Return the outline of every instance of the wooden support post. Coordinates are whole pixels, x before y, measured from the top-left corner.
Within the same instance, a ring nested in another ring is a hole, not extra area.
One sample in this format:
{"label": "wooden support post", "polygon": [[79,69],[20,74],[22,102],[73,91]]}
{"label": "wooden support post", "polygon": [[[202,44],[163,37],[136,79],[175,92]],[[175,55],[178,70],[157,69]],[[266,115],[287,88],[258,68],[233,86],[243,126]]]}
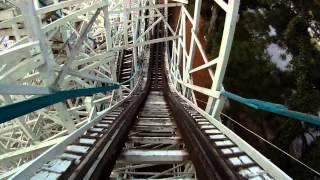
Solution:
{"label": "wooden support post", "polygon": [[[230,1],[227,5],[226,13],[226,17],[225,21],[223,34],[217,63],[216,70],[211,89],[213,90],[211,91],[221,91],[222,89],[222,83],[225,73],[228,62],[234,35],[238,13],[240,2],[239,0],[233,0],[235,1]],[[222,109],[224,104],[222,103],[225,102],[220,100],[218,101],[214,101],[213,97],[209,97],[208,102],[206,108],[206,112],[213,115],[213,117],[217,117],[220,116],[220,112]]]}

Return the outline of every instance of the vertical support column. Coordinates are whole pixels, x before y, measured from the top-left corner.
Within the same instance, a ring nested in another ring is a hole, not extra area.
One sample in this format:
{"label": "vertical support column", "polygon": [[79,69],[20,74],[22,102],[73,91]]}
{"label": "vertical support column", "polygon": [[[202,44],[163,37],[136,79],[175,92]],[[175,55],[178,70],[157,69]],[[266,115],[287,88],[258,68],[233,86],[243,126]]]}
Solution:
{"label": "vertical support column", "polygon": [[[179,42],[180,38],[178,39],[176,39],[172,40],[172,49],[171,58],[171,62],[169,62],[169,66],[173,74],[173,78],[171,78],[175,88],[177,87],[177,80],[175,79],[176,75],[177,66],[178,62],[178,56]],[[182,13],[180,8],[180,10],[179,17],[177,22],[176,29],[174,33],[175,37],[177,35],[177,31],[179,30],[178,34],[180,35],[180,31],[179,24],[181,20],[181,15]],[[172,77],[171,74],[170,77]]]}
{"label": "vertical support column", "polygon": [[40,4],[39,0],[32,0],[34,1],[34,5],[35,9],[39,9],[40,8]]}
{"label": "vertical support column", "polygon": [[97,114],[95,106],[93,102],[93,98],[91,97],[85,97],[84,103],[86,107],[87,111],[88,109],[89,114],[88,121],[94,120],[93,119]]}
{"label": "vertical support column", "polygon": [[[19,31],[18,24],[14,22],[13,22],[11,26],[12,28],[13,33],[16,41],[17,42],[20,40],[22,35],[21,35]],[[10,17],[11,17],[13,18],[16,11],[15,9],[11,9],[11,10],[7,12],[10,13]]]}
{"label": "vertical support column", "polygon": [[[216,70],[211,89],[213,91],[219,91],[223,90],[222,87],[222,83],[225,73],[226,68],[228,63],[230,53],[233,39],[235,30],[238,13],[240,2],[239,0],[232,0],[234,1],[229,1],[227,6],[226,13],[226,17],[225,21],[223,34],[220,48],[219,52],[218,61],[216,68]],[[212,97],[210,97],[207,104],[206,111],[207,112],[217,119],[219,119],[220,113],[224,105],[224,100],[220,98],[219,99],[215,101]]]}
{"label": "vertical support column", "polygon": [[49,44],[45,37],[45,34],[41,31],[40,20],[39,20],[34,7],[33,1],[25,0],[21,0],[17,3],[19,3],[22,15],[29,18],[25,18],[25,25],[27,30],[28,30],[30,41],[39,41],[40,49],[41,49],[41,53],[45,63],[45,65],[40,68],[41,75],[45,81],[45,85],[49,86],[53,83],[55,76],[55,72],[54,74],[53,68],[55,64],[53,55],[51,49],[50,47],[49,49]]}
{"label": "vertical support column", "polygon": [[[131,16],[131,20],[132,24],[131,28],[132,30],[132,38],[133,44],[136,44],[137,42],[137,38],[139,35],[140,22],[139,18],[135,19],[132,19],[135,17]],[[138,47],[133,47],[133,56],[134,72],[137,71],[138,54],[138,50],[137,52]],[[139,1],[138,4],[138,5],[140,9],[141,5]],[[138,13],[138,16],[142,15],[141,14],[140,10]]]}
{"label": "vertical support column", "polygon": [[186,50],[187,46],[186,37],[186,15],[183,10],[182,13],[182,19],[181,23],[182,33],[183,38],[182,39],[182,79],[183,83],[182,90],[184,97],[186,94],[186,89],[187,89],[185,85],[183,84],[187,83],[186,74],[187,74],[186,67],[187,54]]}
{"label": "vertical support column", "polygon": [[174,78],[173,77],[174,82],[173,80],[174,84],[174,87],[177,88],[177,79],[176,81],[177,73],[177,69],[178,65],[177,58],[178,53],[177,55],[178,52],[175,52],[177,53],[173,55],[174,61],[173,60],[173,65],[172,69]]}
{"label": "vertical support column", "polygon": [[[50,47],[45,35],[41,30],[40,20],[37,15],[35,10],[34,1],[26,0],[19,0],[19,5],[22,15],[26,17],[24,22],[26,27],[29,31],[29,36],[31,41],[39,41],[42,57],[45,63],[40,69],[39,67],[40,75],[44,81],[44,85],[51,87],[55,80],[56,76],[53,69],[54,66],[57,66],[55,62],[54,63],[54,58]],[[62,125],[70,132],[74,131],[76,129],[75,125],[72,121],[71,115],[69,113],[65,104],[59,103],[54,105],[54,108],[58,111],[61,118]]]}
{"label": "vertical support column", "polygon": [[[192,68],[192,67],[194,60],[196,49],[195,35],[196,36],[197,36],[199,29],[199,24],[201,13],[200,15],[201,10],[202,0],[196,0],[195,2],[195,6],[193,20],[192,24],[193,24],[191,31],[193,31],[194,33],[191,32],[191,37],[189,54],[188,59],[187,57],[185,69],[186,73],[183,75],[186,83],[191,82],[192,82],[192,78],[190,74],[189,73]],[[194,101],[196,104],[195,96],[193,92],[193,90],[191,90],[192,96],[194,97]]]}
{"label": "vertical support column", "polygon": [[[149,25],[153,23],[154,22],[154,18],[155,10],[151,8],[149,9],[150,19],[149,17],[150,21],[150,24]],[[149,0],[149,4],[147,5],[153,5],[154,4],[155,6],[155,2],[153,0]],[[153,31],[155,31],[154,28],[152,28],[152,32],[151,37],[153,37],[155,32]]]}
{"label": "vertical support column", "polygon": [[175,77],[176,77],[176,73],[177,59],[177,43],[174,43],[177,41],[175,40],[172,41],[173,45],[172,43],[173,49],[172,47],[171,61],[169,62],[169,66],[172,73],[173,74],[169,74],[169,77],[172,77],[173,76],[173,78],[171,78],[172,81],[174,85],[175,88],[177,84],[176,78],[175,80],[174,76]]}
{"label": "vertical support column", "polygon": [[[106,3],[106,7],[105,5],[102,9],[104,16],[104,26],[106,33],[106,51],[110,51],[110,48],[111,50],[113,46],[112,42],[112,38],[111,25],[109,15],[109,2],[108,0],[104,0]],[[111,77],[113,82],[117,82],[116,68],[117,63],[116,59],[114,59],[109,62],[109,64],[111,73]],[[122,93],[121,86],[118,91],[120,98],[122,98]],[[113,101],[113,96],[117,95],[117,93],[115,93],[115,89],[113,92],[112,90],[112,96],[111,101]],[[112,102],[109,103],[112,104]]]}
{"label": "vertical support column", "polygon": [[[167,5],[164,10],[164,17],[165,15],[164,21],[167,22],[168,22],[168,8]],[[169,36],[168,35],[168,27],[166,27],[165,30],[165,37]],[[164,2],[166,6],[168,3],[168,0],[166,0]]]}
{"label": "vertical support column", "polygon": [[14,23],[11,25],[12,29],[16,42],[20,40],[21,38],[21,36],[19,32],[19,29],[16,23]]}
{"label": "vertical support column", "polygon": [[125,11],[123,14],[124,21],[122,22],[124,23],[123,26],[124,42],[125,46],[128,46],[128,15],[129,17],[128,11]]}
{"label": "vertical support column", "polygon": [[[64,26],[65,27],[61,27],[60,30],[60,34],[61,32],[63,42],[67,42],[70,37],[72,33],[71,32],[69,28],[68,30],[68,28]],[[65,49],[67,57],[68,56],[70,56],[70,46],[66,45],[64,49]]]}
{"label": "vertical support column", "polygon": [[[137,37],[139,37],[141,33],[141,20],[138,18],[145,15],[144,14],[142,10],[139,10],[137,19],[134,21],[132,22],[136,22],[135,26],[135,28],[133,24],[132,26],[133,36],[133,42],[134,44],[138,43],[137,41]],[[133,47],[134,66],[135,73],[138,69],[138,63],[139,57],[144,57],[139,55],[139,49],[143,49],[138,46],[137,47]],[[139,0],[138,3],[138,7],[141,8],[141,6],[142,2]],[[137,79],[135,76],[134,80],[134,84],[135,84]]]}
{"label": "vertical support column", "polygon": [[193,62],[194,60],[196,49],[196,45],[195,38],[194,36],[198,34],[199,30],[200,13],[201,11],[202,0],[196,0],[195,5],[193,21],[192,31],[195,32],[190,34],[192,34],[191,37],[189,56],[186,66],[188,74],[187,74],[189,77],[189,72],[192,67]]}
{"label": "vertical support column", "polygon": [[[178,77],[180,73],[180,68],[179,68],[181,60],[181,53],[183,50],[181,45],[182,37],[181,38],[182,34],[182,30],[183,26],[181,25],[182,23],[182,11],[180,8],[181,16],[181,21],[179,31],[179,39],[177,41],[178,46],[177,55],[177,61],[175,69],[175,76],[178,80],[179,77]],[[175,85],[176,89],[178,88],[178,84],[176,80]]]}
{"label": "vertical support column", "polygon": [[[168,8],[167,5],[164,9],[164,21],[168,23]],[[168,47],[169,49],[169,42],[167,41],[165,42],[166,46],[166,50],[167,58],[170,59],[170,55],[169,51]],[[168,37],[168,28],[167,26],[163,26],[165,27],[164,30],[164,36],[167,37]],[[168,0],[165,0],[164,3],[166,5],[168,4]]]}
{"label": "vertical support column", "polygon": [[106,44],[107,50],[110,50],[112,47],[111,29],[111,26],[109,16],[109,10],[108,12],[109,5],[108,0],[103,0],[105,1],[107,5],[103,7],[102,12],[103,10],[104,16],[104,25],[106,32]]}
{"label": "vertical support column", "polygon": [[[136,72],[138,69],[138,50],[137,52],[138,47],[133,47],[133,67],[134,65],[133,69],[134,71],[132,72]],[[137,18],[136,24],[135,28],[133,23],[132,26],[133,44],[136,44],[138,30],[139,24],[138,26],[139,21]],[[136,82],[136,78],[134,78],[132,82],[133,82],[132,85],[131,89],[132,88],[133,88]],[[133,20],[132,22],[134,22]]]}

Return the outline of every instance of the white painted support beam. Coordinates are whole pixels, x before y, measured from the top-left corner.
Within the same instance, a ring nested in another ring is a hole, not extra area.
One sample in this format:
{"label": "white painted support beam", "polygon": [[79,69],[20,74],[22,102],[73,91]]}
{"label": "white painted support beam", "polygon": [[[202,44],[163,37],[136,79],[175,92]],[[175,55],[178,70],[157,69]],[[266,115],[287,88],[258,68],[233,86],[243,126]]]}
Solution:
{"label": "white painted support beam", "polygon": [[127,11],[122,13],[123,23],[123,37],[124,45],[127,46],[128,44],[128,17],[129,15]]}
{"label": "white painted support beam", "polygon": [[40,21],[37,16],[32,1],[26,0],[20,0],[19,2],[22,15],[26,17],[30,17],[28,19],[24,21],[24,23],[29,32],[29,36],[32,40],[33,41],[39,41],[40,48],[41,50],[41,54],[45,62],[45,66],[40,70],[41,74],[42,75],[46,85],[51,86],[54,80],[55,76],[53,69],[56,64],[54,61],[52,53],[51,48],[49,48],[49,43],[45,36],[44,32],[41,31],[40,26],[41,28]]}
{"label": "white painted support beam", "polygon": [[[18,27],[14,24],[12,24],[12,27],[14,28],[10,29],[0,29],[0,36],[15,36],[16,40],[19,40],[20,38],[20,36],[25,36],[27,35],[27,31],[24,29],[18,29]],[[16,37],[19,36],[19,38]]]}
{"label": "white painted support beam", "polygon": [[187,16],[189,20],[192,25],[193,28],[195,22],[194,21],[194,20],[188,11],[185,6],[182,6],[182,10],[185,15]]}
{"label": "white painted support beam", "polygon": [[115,53],[113,52],[108,52],[110,51],[106,52],[105,52],[97,54],[94,55],[89,57],[80,59],[73,61],[73,63],[71,65],[72,68],[76,68],[78,66],[84,66],[85,64],[94,62],[103,61],[104,63],[108,63],[109,62],[113,59],[115,58]]}
{"label": "white painted support beam", "polygon": [[37,9],[37,14],[43,14],[54,11],[62,9],[70,6],[75,6],[73,5],[78,4],[88,1],[86,0],[69,0],[67,1],[60,1],[59,3],[50,5]]}
{"label": "white painted support beam", "polygon": [[202,0],[196,0],[195,3],[195,7],[192,25],[193,25],[192,28],[191,32],[193,32],[191,36],[190,53],[190,58],[188,59],[187,66],[187,70],[191,69],[192,64],[193,64],[195,53],[196,48],[195,41],[195,37],[193,36],[197,36],[199,30],[200,14],[201,10]]}
{"label": "white painted support beam", "polygon": [[[135,44],[138,42],[137,39],[138,35],[139,36],[138,32],[139,34],[139,29],[138,29],[140,25],[140,20],[135,21],[137,22],[131,24],[132,34],[132,43]],[[139,46],[135,47],[133,47],[133,60],[132,58],[133,62],[133,66],[132,68],[133,72],[136,72],[137,71],[138,61],[138,50]],[[133,80],[131,84],[130,82],[131,89],[134,85],[135,83]],[[139,6],[140,8],[140,3]],[[140,13],[139,11],[138,14]]]}
{"label": "white painted support beam", "polygon": [[[168,7],[165,7],[164,10],[164,22],[168,22]],[[165,35],[167,38],[168,34],[168,28],[166,25],[165,30]],[[168,0],[165,0],[164,3],[166,6],[168,4]],[[174,35],[174,32],[172,32],[172,35]],[[167,41],[166,45],[167,47],[168,43]]]}
{"label": "white painted support beam", "polygon": [[[191,40],[190,45],[189,56],[186,60],[186,63],[184,67],[186,72],[183,75],[184,82],[191,82],[192,78],[192,77],[189,73],[190,69],[191,69],[193,64],[196,51],[196,43],[195,36],[197,36],[199,30],[200,14],[201,10],[202,0],[196,0],[195,3],[194,11],[194,15],[193,20],[191,17],[188,19],[191,19],[192,27],[191,32],[193,32],[191,35]],[[188,13],[186,9],[184,12],[186,12]],[[184,16],[187,16],[188,15],[185,13],[183,13],[187,15]],[[201,50],[199,51],[203,53],[202,51]],[[198,48],[200,47],[202,46],[198,46]],[[200,42],[199,43],[200,45]],[[205,58],[205,55],[204,56]]]}
{"label": "white painted support beam", "polygon": [[240,3],[240,0],[232,0],[234,1],[229,1],[228,10],[227,16],[226,16],[223,34],[220,48],[219,53],[219,62],[221,63],[217,63],[216,75],[214,79],[213,80],[213,87],[217,89],[219,91],[222,86],[222,82],[228,62],[235,30],[236,25],[238,16],[238,12]]}
{"label": "white painted support beam", "polygon": [[[35,70],[36,69],[40,71],[44,69],[45,70],[47,69],[42,68],[45,64],[44,60],[43,59],[40,54],[27,59],[26,59],[18,63],[11,67],[9,65],[7,69],[6,67],[7,67],[6,65],[0,77],[0,82],[4,84],[8,84],[11,82],[18,81],[23,78],[26,74],[31,72]],[[47,74],[44,74],[47,72],[44,72],[41,74],[43,78],[47,78]]]}
{"label": "white painted support beam", "polygon": [[81,46],[88,33],[92,27],[95,21],[101,10],[102,9],[97,9],[95,12],[95,13],[91,18],[89,22],[83,28],[80,33],[80,35],[77,39],[74,46],[71,48],[69,57],[68,58],[63,67],[61,72],[59,72],[58,76],[55,82],[56,85],[61,85],[68,70],[74,60],[75,57],[77,56]]}
{"label": "white painted support beam", "polygon": [[156,164],[163,163],[163,164],[170,163],[177,163],[182,162],[188,160],[188,154],[186,151],[180,150],[127,150],[123,152],[122,152],[120,156],[120,160],[132,163],[158,163]]}
{"label": "white painted support beam", "polygon": [[193,73],[201,70],[209,68],[214,65],[217,64],[218,60],[218,58],[217,58],[215,59],[214,59],[209,62],[199,66],[195,68],[190,71],[189,72],[189,73]]}
{"label": "white painted support beam", "polygon": [[[21,12],[24,17],[30,17],[27,19],[25,19],[24,23],[26,27],[29,31],[29,37],[34,41],[38,40],[40,46],[42,58],[44,59],[45,63],[43,67],[39,68],[40,73],[40,77],[44,80],[44,84],[48,87],[52,86],[55,80],[56,74],[54,73],[54,69],[57,65],[54,60],[52,52],[45,34],[41,29],[40,20],[37,15],[34,6],[33,1],[24,0],[19,1]],[[70,132],[74,131],[76,129],[75,125],[72,120],[71,116],[67,110],[66,105],[62,103],[54,104],[54,108],[59,112],[58,114],[61,119],[60,121],[63,126]]]}
{"label": "white painted support beam", "polygon": [[0,175],[0,179],[8,179],[17,172],[21,169],[22,169],[30,165],[30,162],[26,162],[28,163],[23,164],[20,166],[9,171],[4,173],[5,174]]}
{"label": "white painted support beam", "polygon": [[0,94],[21,95],[46,95],[51,94],[51,90],[49,88],[45,87],[40,87],[24,85],[20,85],[6,84],[0,84]]}
{"label": "white painted support beam", "polygon": [[17,15],[19,16],[16,16],[13,18],[0,22],[0,29],[9,28],[11,28],[11,25],[14,24],[18,23],[23,22],[24,19],[22,15]]}
{"label": "white painted support beam", "polygon": [[111,11],[108,13],[113,14],[117,14],[125,12],[139,11],[142,10],[152,10],[162,8],[169,7],[167,8],[172,7],[180,7],[184,5],[180,3],[169,3],[167,4],[161,4],[151,5],[143,7],[139,7],[127,8],[119,10]]}
{"label": "white painted support beam", "polygon": [[[199,51],[200,51],[201,54],[205,64],[209,63],[208,59],[203,48],[201,43],[194,31],[193,30],[191,31],[193,35],[193,40],[195,41]],[[211,78],[212,80],[214,76],[214,74],[213,70],[209,69],[209,74]],[[191,66],[190,64],[190,68],[191,70]]]}
{"label": "white painted support beam", "polygon": [[102,9],[104,14],[104,25],[106,33],[106,40],[107,50],[110,50],[112,48],[112,44],[111,31],[112,30],[110,22],[109,12],[108,8],[109,10],[109,5],[108,0],[104,0],[107,5]]}
{"label": "white painted support beam", "polygon": [[[150,179],[154,179],[159,177],[169,172],[174,171],[179,168],[185,165],[185,163],[180,163],[182,164],[174,165],[173,168],[168,169],[156,174],[153,176],[149,177]],[[190,179],[193,175],[193,173],[184,172],[180,172],[178,173],[186,177],[188,177],[187,173],[188,174],[189,174]],[[179,178],[174,178],[177,179]],[[182,178],[185,179],[187,178]]]}
{"label": "white painted support beam", "polygon": [[23,58],[29,57],[36,54],[40,52],[39,43],[39,41],[30,41],[32,42],[25,43],[14,47],[7,50],[3,51],[0,52],[0,60],[1,64],[7,64],[5,65],[11,67],[17,64]]}
{"label": "white painted support beam", "polygon": [[228,4],[223,0],[214,0],[223,10],[227,12],[228,10],[229,12]]}
{"label": "white painted support beam", "polygon": [[176,79],[177,82],[182,85],[196,91],[206,95],[213,98],[217,98],[216,99],[220,97],[220,92],[218,91],[213,91],[210,89],[202,87],[192,84],[188,83],[184,83],[182,80],[178,79]]}
{"label": "white painted support beam", "polygon": [[136,143],[149,144],[176,144],[182,140],[181,137],[129,137],[129,141]]}
{"label": "white painted support beam", "polygon": [[[189,58],[188,59],[187,46],[187,42],[186,38],[187,38],[186,30],[187,26],[186,17],[185,13],[182,10],[182,17],[181,21],[182,35],[183,36],[182,41],[182,50],[183,48],[182,57],[182,78],[183,84],[187,83],[187,77],[189,73],[186,73],[189,71],[185,68],[187,68],[187,62]],[[184,96],[185,94],[186,96],[186,89],[184,85],[182,91]]]}
{"label": "white painted support beam", "polygon": [[154,22],[153,23],[153,24],[148,27],[137,39],[136,42],[139,42],[146,34],[150,32],[150,30],[152,30],[162,19],[162,17],[160,17]]}
{"label": "white painted support beam", "polygon": [[[232,0],[234,1],[229,1],[226,16],[223,33],[222,39],[219,52],[218,60],[219,60],[216,67],[216,70],[211,89],[214,91],[220,91],[222,87],[222,83],[225,73],[228,62],[232,44],[233,39],[236,25],[238,16],[238,12],[240,4],[240,0]],[[221,107],[213,107],[214,99],[210,98],[209,97],[208,102],[208,103],[206,107],[206,111],[211,114],[215,117],[220,115],[220,112],[215,111],[214,113],[212,109],[218,110],[223,108]],[[214,106],[223,106],[222,101],[219,101],[214,104]]]}
{"label": "white painted support beam", "polygon": [[78,16],[85,14],[91,11],[95,11],[100,8],[106,5],[106,3],[104,2],[97,2],[99,3],[95,3],[92,5],[74,12],[72,14],[68,14],[68,15],[53,22],[49,24],[42,27],[42,30],[45,32],[47,32],[53,29],[65,24],[67,22],[72,20],[73,19],[78,18]]}
{"label": "white painted support beam", "polygon": [[[168,16],[167,14],[163,15],[160,11],[160,10],[156,8],[155,10],[157,13],[158,14],[162,17],[162,20],[165,26],[165,27],[169,29],[172,34],[172,35],[176,35],[175,34],[172,28],[168,22],[167,21]],[[165,4],[164,3],[165,7],[163,8],[168,9],[169,6],[168,5],[169,3]],[[164,29],[166,30],[168,29]],[[167,37],[167,34],[166,35]]]}
{"label": "white painted support beam", "polygon": [[116,51],[124,49],[128,49],[129,48],[141,46],[148,45],[156,43],[164,42],[169,41],[176,39],[180,38],[178,37],[180,36],[171,36],[167,37],[161,38],[149,40],[139,43],[133,44],[128,44],[128,46],[125,46],[115,47],[111,50]]}
{"label": "white painted support beam", "polygon": [[184,4],[188,4],[189,3],[188,0],[170,0],[170,1],[182,3]]}
{"label": "white painted support beam", "polygon": [[8,9],[0,10],[0,21],[4,21],[14,17],[14,8],[12,8]]}
{"label": "white painted support beam", "polygon": [[[180,69],[179,69],[182,57],[183,48],[181,44],[182,40],[183,32],[182,27],[181,23],[182,25],[182,11],[180,7],[180,21],[179,28],[180,26],[179,30],[178,35],[179,33],[179,40],[178,38],[177,42],[178,40],[177,47],[178,45],[177,50],[178,48],[177,53],[177,58],[175,66],[175,73],[174,77],[178,78],[178,77],[180,74]],[[176,84],[174,85],[178,85],[177,82],[177,78],[176,80]]]}
{"label": "white painted support beam", "polygon": [[59,143],[63,141],[66,137],[59,137],[61,138],[54,139],[40,144],[25,148],[12,152],[10,152],[3,154],[0,155],[0,161],[1,163],[8,162],[11,160],[13,160],[19,158],[28,154],[33,153],[37,151],[43,151],[53,145]]}
{"label": "white painted support beam", "polygon": [[113,83],[117,84],[117,82],[115,82],[110,78],[106,77],[102,78],[97,76],[92,75],[79,71],[77,71],[69,69],[70,70],[66,71],[66,74],[71,75],[77,77],[83,78],[84,79],[91,80],[104,83]]}

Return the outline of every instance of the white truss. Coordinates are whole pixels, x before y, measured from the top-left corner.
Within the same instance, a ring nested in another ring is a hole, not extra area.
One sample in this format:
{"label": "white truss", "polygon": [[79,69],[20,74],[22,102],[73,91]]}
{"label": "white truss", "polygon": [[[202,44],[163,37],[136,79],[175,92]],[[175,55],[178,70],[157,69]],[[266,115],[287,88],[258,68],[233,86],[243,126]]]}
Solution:
{"label": "white truss", "polygon": [[[223,89],[222,82],[225,72],[230,52],[238,14],[240,0],[230,0],[226,2],[222,0],[214,0],[226,13],[223,35],[218,56],[212,60],[208,60],[208,59],[198,37],[200,14],[201,0],[197,0],[195,3],[195,11],[193,16],[191,16],[184,6],[181,8],[178,26],[175,33],[180,35],[182,37],[172,42],[173,47],[172,52],[169,56],[170,60],[170,77],[177,89],[184,96],[190,99],[193,103],[197,105],[197,100],[194,92],[200,93],[208,97],[206,104],[206,112],[217,119],[220,119],[220,113],[224,104],[224,99],[220,95],[221,90]],[[212,84],[210,89],[198,86],[193,83],[192,74],[199,71],[207,71],[210,76]],[[188,20],[192,25],[190,47],[187,51],[186,28],[186,23]],[[193,64],[196,51],[199,51],[203,60],[203,64],[193,69]]]}
{"label": "white truss", "polygon": [[[139,58],[143,56],[143,47],[149,44],[177,39],[177,36],[171,36],[159,39],[147,40],[148,32],[158,23],[165,20],[164,15],[160,13],[159,8],[181,6],[181,3],[157,4],[148,0],[139,0],[135,1],[123,0],[114,1],[102,0],[76,0],[60,1],[39,0],[34,1],[26,0],[2,2],[0,14],[6,15],[0,17],[0,38],[1,42],[0,53],[0,105],[2,106],[49,94],[54,90],[66,90],[101,86],[111,83],[118,83],[116,72],[117,68],[117,62],[120,51],[124,49],[133,48],[134,54],[132,70],[136,72]],[[99,93],[89,97],[80,97],[61,102],[20,117],[0,125],[0,174],[16,171],[16,168],[33,159],[51,146],[64,140],[67,135],[72,133],[105,112],[128,95],[134,87],[136,81],[136,77],[131,80],[131,86],[127,87],[123,86],[119,89],[106,93]],[[148,28],[145,23],[146,18],[151,22]],[[150,11],[150,15],[144,15],[146,11]],[[167,28],[172,28],[166,23]]]}

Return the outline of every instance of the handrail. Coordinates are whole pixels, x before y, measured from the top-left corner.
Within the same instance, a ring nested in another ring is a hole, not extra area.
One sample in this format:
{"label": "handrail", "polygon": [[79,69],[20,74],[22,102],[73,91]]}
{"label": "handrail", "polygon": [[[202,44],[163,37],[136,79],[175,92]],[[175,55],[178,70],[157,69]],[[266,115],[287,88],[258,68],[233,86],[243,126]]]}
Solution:
{"label": "handrail", "polygon": [[232,93],[230,92],[224,91],[220,94],[230,99],[250,107],[254,109],[256,109],[264,111],[269,112],[283,116],[297,120],[309,123],[316,125],[320,125],[320,117],[315,116],[310,114],[307,114],[295,111],[289,110],[288,107],[281,104],[271,103],[272,102],[263,101],[255,99],[247,99]]}

